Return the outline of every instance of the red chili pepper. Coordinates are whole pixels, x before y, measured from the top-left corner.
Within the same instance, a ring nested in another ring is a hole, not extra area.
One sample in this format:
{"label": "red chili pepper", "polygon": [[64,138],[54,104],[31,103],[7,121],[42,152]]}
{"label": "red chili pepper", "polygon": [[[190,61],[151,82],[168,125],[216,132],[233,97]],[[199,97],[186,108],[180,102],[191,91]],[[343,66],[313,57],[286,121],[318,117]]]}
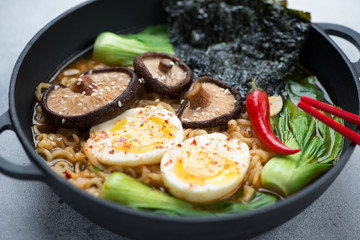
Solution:
{"label": "red chili pepper", "polygon": [[266,92],[256,87],[255,79],[252,79],[253,83],[253,88],[249,93],[246,99],[246,107],[248,115],[252,124],[253,129],[260,142],[269,150],[277,154],[284,155],[288,155],[296,153],[302,149],[293,149],[288,147],[281,142],[276,136],[273,132],[271,127],[270,120],[270,106],[267,94]]}

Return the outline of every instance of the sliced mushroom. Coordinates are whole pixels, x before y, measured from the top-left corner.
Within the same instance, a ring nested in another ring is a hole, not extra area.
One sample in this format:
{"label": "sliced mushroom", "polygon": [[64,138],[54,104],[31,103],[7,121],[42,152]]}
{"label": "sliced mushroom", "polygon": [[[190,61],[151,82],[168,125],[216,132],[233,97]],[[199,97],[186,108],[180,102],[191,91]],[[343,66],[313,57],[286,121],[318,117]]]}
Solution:
{"label": "sliced mushroom", "polygon": [[237,118],[241,111],[242,105],[241,97],[238,91],[232,86],[221,81],[221,80],[206,76],[207,77],[199,77],[191,86],[187,93],[187,97],[181,105],[177,114],[185,128],[205,128],[226,125],[229,120],[232,119]]}
{"label": "sliced mushroom", "polygon": [[152,52],[148,52],[137,56],[134,61],[134,69],[145,81],[146,87],[156,92],[169,96],[174,96],[180,93],[184,89],[185,89],[192,80],[193,74],[190,68],[181,60],[175,56],[163,53]]}
{"label": "sliced mushroom", "polygon": [[134,72],[127,68],[121,67],[114,67],[112,68],[94,69],[87,71],[80,75],[77,81],[69,87],[61,85],[53,85],[44,92],[41,102],[41,106],[46,117],[50,119],[56,124],[66,127],[83,128],[87,128],[112,118],[118,115],[130,107],[135,100],[140,91],[142,85],[137,76]]}

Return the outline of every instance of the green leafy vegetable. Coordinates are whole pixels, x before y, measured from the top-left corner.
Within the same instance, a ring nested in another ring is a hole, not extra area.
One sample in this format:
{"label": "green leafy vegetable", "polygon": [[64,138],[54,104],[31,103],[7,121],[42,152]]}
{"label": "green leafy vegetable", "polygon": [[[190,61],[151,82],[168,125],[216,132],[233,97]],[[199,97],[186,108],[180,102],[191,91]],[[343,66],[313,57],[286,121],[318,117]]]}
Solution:
{"label": "green leafy vegetable", "polygon": [[237,213],[252,210],[272,204],[277,201],[277,197],[267,194],[258,192],[253,200],[247,203],[241,203],[233,201],[222,201],[204,206],[196,206],[185,201],[178,199],[158,190],[155,190],[144,184],[143,184],[121,172],[117,172],[112,174],[104,183],[100,194],[101,197],[115,202],[123,204],[132,208],[148,210],[158,213],[168,215],[202,216],[215,215],[221,215],[231,213]]}
{"label": "green leafy vegetable", "polygon": [[125,66],[132,65],[134,58],[138,55],[147,52],[162,52],[170,54],[175,54],[175,53],[169,39],[166,25],[160,25],[148,27],[141,32],[136,34],[120,35],[109,32],[102,32],[97,38],[94,45],[93,57],[98,60],[106,64],[113,65],[123,65]]}
{"label": "green leafy vegetable", "polygon": [[157,210],[161,210],[170,214],[190,215],[191,216],[204,215],[204,212],[194,209],[193,205],[184,201],[178,199],[170,196],[167,194],[158,190],[155,190],[144,184],[132,178],[121,172],[117,172],[112,174],[105,182],[102,187],[100,197],[117,202],[128,206],[134,208],[140,209]]}
{"label": "green leafy vegetable", "polygon": [[278,199],[274,196],[272,195],[259,192],[256,192],[254,199],[252,201],[248,202],[241,203],[233,201],[222,201],[211,204],[207,206],[210,210],[212,212],[217,215],[229,214],[230,213],[236,213],[248,211],[253,210],[267,206],[277,202]]}
{"label": "green leafy vegetable", "polygon": [[[284,196],[287,196],[299,191],[336,163],[342,148],[343,136],[319,121],[297,108],[290,99],[287,99],[284,106],[284,110],[281,116],[274,118],[274,131],[282,142],[284,142],[288,147],[295,148],[301,148],[302,150],[295,154],[287,156],[278,155],[274,157],[264,166],[261,177],[263,187],[274,191]],[[334,120],[343,124],[343,120],[334,116]]]}
{"label": "green leafy vegetable", "polygon": [[294,103],[298,103],[300,100],[301,96],[307,96],[316,99],[320,101],[324,101],[324,93],[319,87],[320,84],[316,76],[314,76],[309,73],[304,69],[301,67],[297,66],[293,72],[286,78],[287,85],[287,89],[286,89],[290,97]]}
{"label": "green leafy vegetable", "polygon": [[314,83],[315,82],[315,78],[314,76],[310,76],[310,77],[304,79],[304,82],[300,83],[293,81],[288,81],[289,95],[292,99],[296,101],[300,101],[301,96],[306,96],[319,100],[324,100],[324,93],[319,89],[317,87]]}

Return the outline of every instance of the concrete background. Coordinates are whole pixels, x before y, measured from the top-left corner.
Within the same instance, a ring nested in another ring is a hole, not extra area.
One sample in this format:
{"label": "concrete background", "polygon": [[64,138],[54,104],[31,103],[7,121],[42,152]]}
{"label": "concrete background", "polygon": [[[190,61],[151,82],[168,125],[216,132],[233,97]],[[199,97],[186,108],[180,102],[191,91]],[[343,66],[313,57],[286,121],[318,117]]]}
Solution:
{"label": "concrete background", "polygon": [[[57,196],[46,184],[40,182],[20,181],[0,174],[0,239],[120,239],[124,238],[100,227],[86,219],[72,209]],[[360,171],[360,152],[357,148],[355,153],[331,187],[316,201],[304,211],[294,218],[281,226],[253,239],[329,239],[360,239],[360,185],[358,179]],[[50,21],[64,11],[84,0],[64,0],[60,1],[38,0],[0,0],[0,114],[8,110],[8,101],[7,97],[8,85],[13,67],[19,54],[34,34]],[[358,15],[360,4],[360,0],[330,0],[326,1],[314,0],[289,0],[289,7],[311,11],[314,22],[328,22],[341,24],[353,28],[360,33],[360,19]],[[7,131],[0,135],[0,154],[18,164],[24,164],[28,162],[13,132]],[[344,41],[336,40],[348,55],[351,60],[356,61],[359,57],[359,51],[352,45]]]}

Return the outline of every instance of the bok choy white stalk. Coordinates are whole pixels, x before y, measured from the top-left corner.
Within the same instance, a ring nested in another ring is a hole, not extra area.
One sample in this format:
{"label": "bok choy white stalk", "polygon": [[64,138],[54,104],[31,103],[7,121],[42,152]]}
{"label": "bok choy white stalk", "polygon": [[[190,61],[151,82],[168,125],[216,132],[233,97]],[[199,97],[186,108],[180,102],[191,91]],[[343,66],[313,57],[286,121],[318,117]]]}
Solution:
{"label": "bok choy white stalk", "polygon": [[[342,149],[343,140],[343,136],[319,121],[302,111],[288,99],[285,102],[283,113],[281,116],[274,118],[274,131],[281,141],[285,143],[288,147],[295,148],[301,148],[302,150],[295,154],[286,156],[278,155],[272,158],[264,167],[261,176],[262,186],[278,193],[284,196],[287,196],[299,191],[334,165],[335,165]],[[334,120],[343,123],[343,120],[334,116]]]}

